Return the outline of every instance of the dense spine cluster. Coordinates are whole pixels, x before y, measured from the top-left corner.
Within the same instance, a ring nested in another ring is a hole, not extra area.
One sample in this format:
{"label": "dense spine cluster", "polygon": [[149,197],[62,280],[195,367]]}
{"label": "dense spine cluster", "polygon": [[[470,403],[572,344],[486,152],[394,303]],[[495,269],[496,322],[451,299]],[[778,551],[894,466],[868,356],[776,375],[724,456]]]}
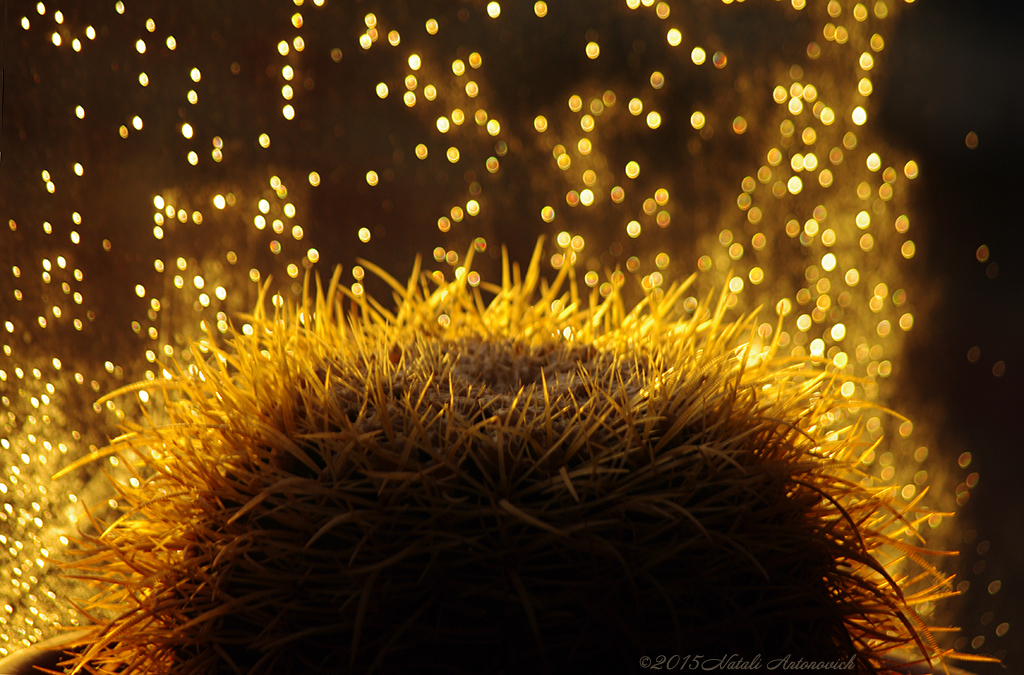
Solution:
{"label": "dense spine cluster", "polygon": [[[540,275],[540,241],[525,276],[505,258],[501,285],[468,285],[472,250],[462,274],[448,283],[415,271],[405,287],[367,262],[395,290],[395,311],[332,280],[326,292],[318,282],[298,308],[276,299],[271,313],[260,302],[245,331],[194,345],[203,358],[164,382],[147,421],[130,427],[99,454],[119,457],[135,480],[115,484],[123,515],[79,538],[65,570],[97,588],[83,608],[98,625],[81,646],[75,667],[94,673],[211,673],[388,672],[413,666],[443,672],[523,672],[534,669],[633,668],[643,654],[693,651],[854,662],[859,672],[881,672],[892,650],[910,648],[931,659],[942,654],[911,606],[944,594],[946,581],[907,539],[916,534],[917,502],[897,508],[891,492],[869,487],[858,467],[869,446],[836,378],[812,358],[791,357],[758,340],[753,316],[728,321],[724,296],[679,319],[675,309],[689,281],[627,309],[618,293],[580,298],[570,264],[549,284]],[[903,556],[916,562],[918,576],[897,576],[890,564]]]}

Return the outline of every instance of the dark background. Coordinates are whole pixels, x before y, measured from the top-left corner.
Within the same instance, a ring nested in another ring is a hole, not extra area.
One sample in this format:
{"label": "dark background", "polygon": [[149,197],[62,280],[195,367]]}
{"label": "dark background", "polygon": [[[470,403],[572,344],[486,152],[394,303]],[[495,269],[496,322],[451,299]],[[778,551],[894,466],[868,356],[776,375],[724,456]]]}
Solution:
{"label": "dark background", "polygon": [[[937,300],[931,332],[915,332],[906,353],[907,376],[918,383],[918,395],[938,413],[929,421],[952,458],[965,451],[972,452],[971,469],[980,472],[980,481],[960,515],[964,523],[957,581],[972,584],[957,618],[968,641],[983,633],[989,636],[979,651],[1005,656],[1006,670],[986,664],[964,664],[977,672],[1019,672],[1024,662],[1020,634],[1024,626],[1024,529],[1020,520],[1024,512],[1024,446],[1019,429],[1024,403],[1024,281],[1021,268],[1024,261],[1024,115],[1024,45],[1018,35],[1024,20],[1021,3],[932,1],[914,3],[901,17],[888,54],[888,77],[880,88],[882,129],[888,141],[914,155],[923,169],[914,197],[913,211],[930,233],[923,255],[927,283]],[[1002,639],[992,639],[992,626],[1008,621],[1009,629]],[[979,263],[975,251],[984,244],[991,250],[988,262]],[[969,149],[964,138],[973,130],[979,139],[976,149]],[[986,587],[997,578],[1003,587],[993,596]],[[967,353],[977,346],[981,356],[972,364]],[[992,372],[998,361],[1006,365],[999,377]]]}

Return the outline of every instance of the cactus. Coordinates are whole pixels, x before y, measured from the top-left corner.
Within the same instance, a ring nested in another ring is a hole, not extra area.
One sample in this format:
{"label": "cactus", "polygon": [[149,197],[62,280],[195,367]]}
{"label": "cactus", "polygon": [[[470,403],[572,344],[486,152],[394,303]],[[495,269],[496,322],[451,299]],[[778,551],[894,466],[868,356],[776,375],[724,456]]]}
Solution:
{"label": "cactus", "polygon": [[[689,280],[626,309],[620,293],[579,298],[571,264],[551,284],[540,277],[541,241],[525,274],[505,256],[501,285],[468,283],[473,250],[453,282],[414,272],[405,286],[368,262],[361,262],[394,288],[395,310],[332,281],[326,290],[308,276],[303,302],[295,307],[278,298],[266,311],[266,288],[246,330],[193,346],[204,357],[167,380],[125,388],[158,390],[151,412],[98,454],[116,456],[131,468],[132,482],[114,484],[123,513],[110,524],[100,520],[69,549],[65,572],[96,588],[83,610],[97,623],[72,660],[76,671],[99,673],[175,673],[448,672],[630,672],[647,656],[695,653],[852,665],[856,672],[881,672],[893,650],[912,647],[928,659],[943,655],[911,605],[941,594],[946,581],[913,541],[916,503],[897,508],[890,491],[866,486],[859,462],[869,447],[838,379],[812,358],[786,356],[758,337],[751,315],[730,321],[724,298],[707,298],[691,316],[676,317],[675,307]],[[896,556],[914,559],[921,575],[908,579],[888,571]]]}

